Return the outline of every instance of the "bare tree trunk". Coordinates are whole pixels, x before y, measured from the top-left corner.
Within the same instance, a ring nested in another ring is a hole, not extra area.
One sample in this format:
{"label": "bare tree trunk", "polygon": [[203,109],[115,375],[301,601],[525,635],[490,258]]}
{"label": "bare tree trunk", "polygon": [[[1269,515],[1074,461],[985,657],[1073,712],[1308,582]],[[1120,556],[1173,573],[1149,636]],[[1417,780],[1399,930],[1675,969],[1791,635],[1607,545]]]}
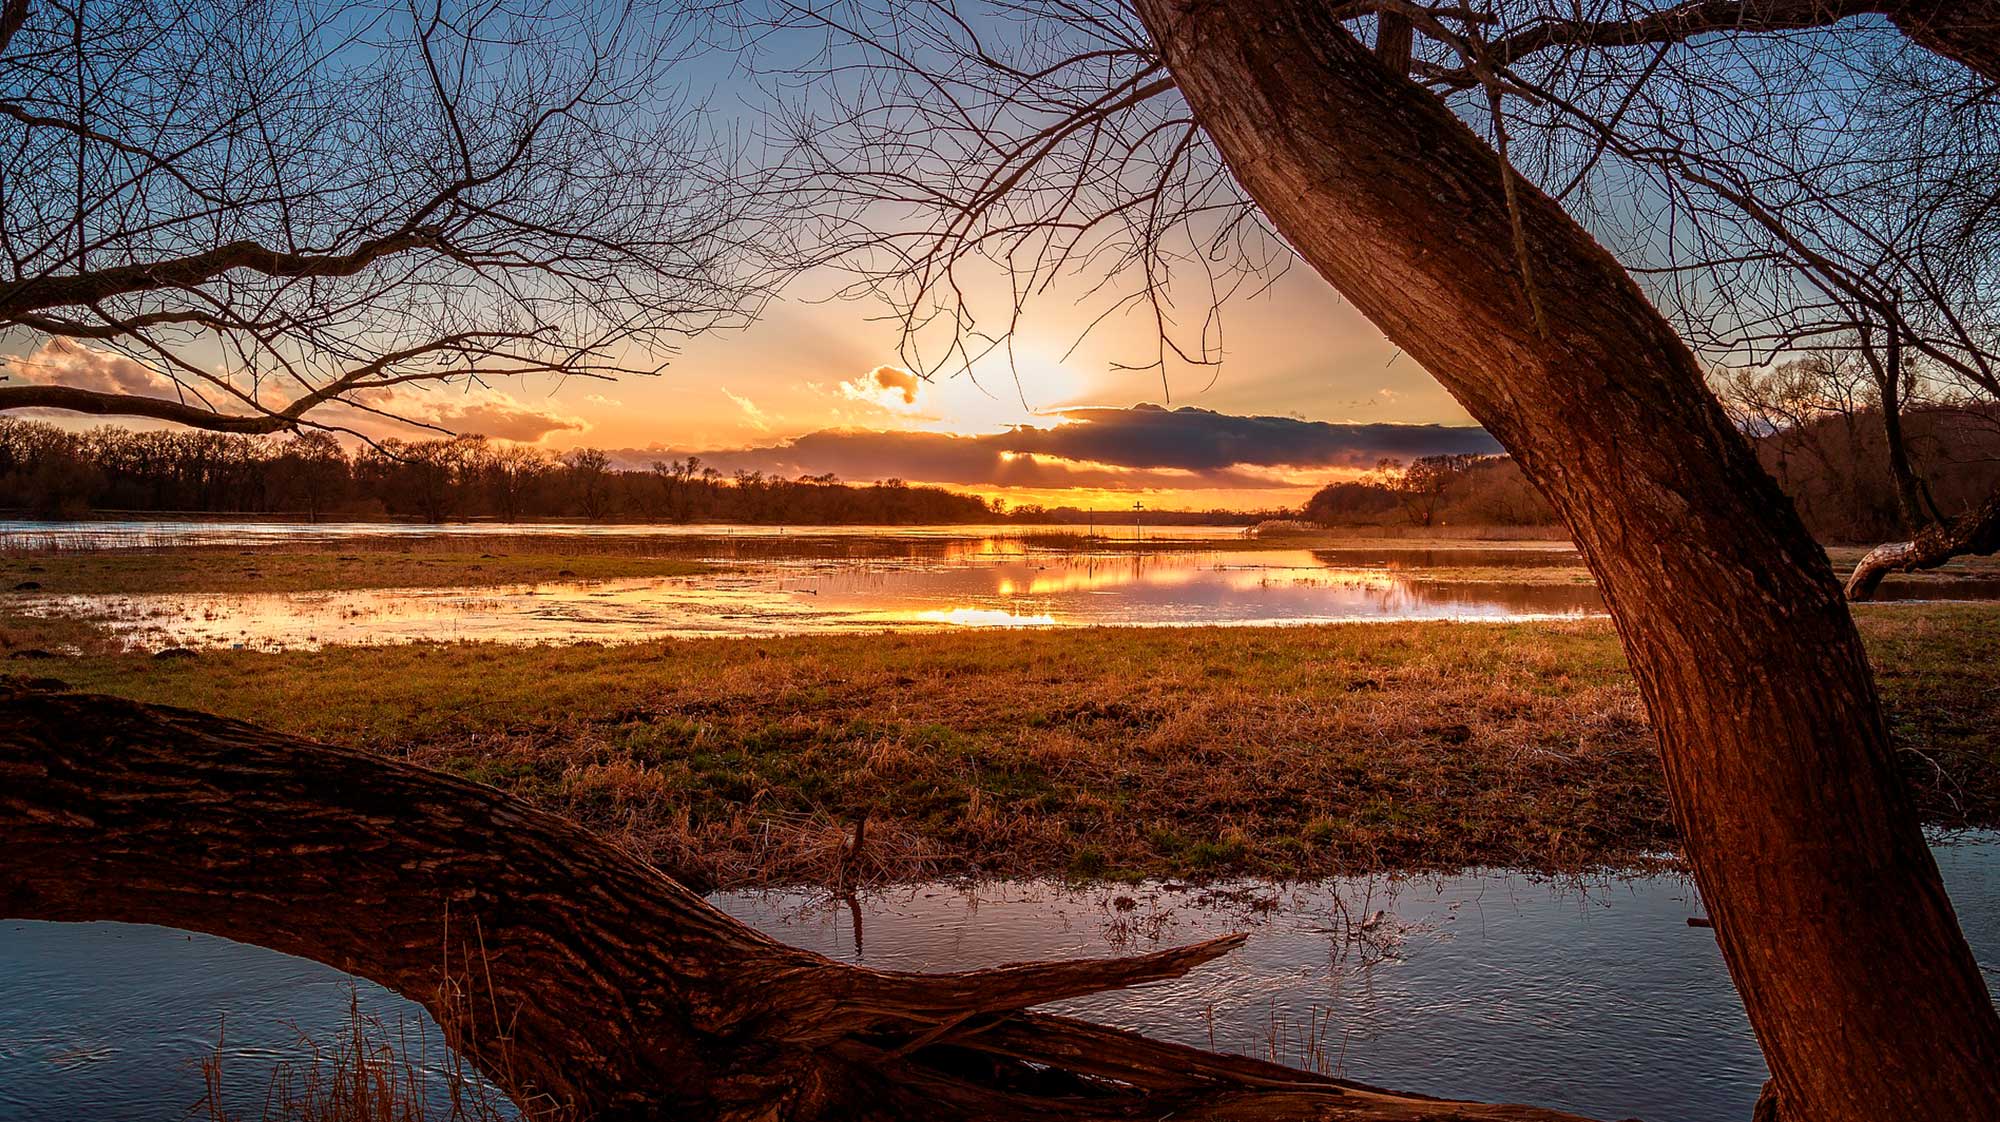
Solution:
{"label": "bare tree trunk", "polygon": [[0,678],[0,918],[146,922],[211,933],[315,959],[378,982],[427,1006],[462,1052],[536,1119],[785,1120],[1266,1119],[1581,1121],[1558,1112],[1404,1097],[1259,1061],[1204,1052],[1024,1009],[1050,1000],[1175,977],[1234,949],[1240,935],[1132,958],[1016,966],[928,977],[850,967],[778,943],[732,920],[663,875],[578,826],[477,784],[352,750],[318,745],[222,718],[108,698],[60,694]]}
{"label": "bare tree trunk", "polygon": [[1337,0],[1135,0],[1135,5],[1194,112],[1250,195],[1305,258],[1391,338],[1432,372],[1506,446],[1564,518],[1601,586],[1658,733],[1676,821],[1734,980],[1771,1067],[1786,1117],[1821,1122],[1962,1122],[2000,1117],[2000,1024],[1896,772],[1868,663],[1828,562],[1704,385],[1694,358],[1614,259],[1555,203],[1524,181],[1514,184],[1526,254],[1518,256],[1501,161],[1438,100],[1380,65],[1341,24]]}
{"label": "bare tree trunk", "polygon": [[1904,525],[1911,534],[1936,522],[1926,505],[1922,482],[1917,475],[1907,450],[1899,395],[1892,391],[1884,394],[1882,410],[1883,435],[1887,446],[1887,462]]}
{"label": "bare tree trunk", "polygon": [[1409,71],[1414,47],[1414,30],[1409,16],[1401,12],[1383,11],[1377,15],[1377,39],[1374,52],[1387,68],[1399,74],[1405,74]]}
{"label": "bare tree trunk", "polygon": [[1875,383],[1880,401],[1882,434],[1885,442],[1887,466],[1894,487],[1903,528],[1912,535],[1940,521],[1909,455],[1903,422],[1904,352],[1900,339],[1892,329],[1888,333],[1882,354],[1878,354],[1870,331],[1863,329],[1860,348]]}
{"label": "bare tree trunk", "polygon": [[2000,553],[2000,494],[1995,494],[1975,509],[1945,523],[1925,526],[1909,541],[1878,546],[1863,557],[1849,577],[1845,587],[1847,600],[1858,602],[1872,599],[1884,578],[1891,573],[1935,569],[1958,557]]}

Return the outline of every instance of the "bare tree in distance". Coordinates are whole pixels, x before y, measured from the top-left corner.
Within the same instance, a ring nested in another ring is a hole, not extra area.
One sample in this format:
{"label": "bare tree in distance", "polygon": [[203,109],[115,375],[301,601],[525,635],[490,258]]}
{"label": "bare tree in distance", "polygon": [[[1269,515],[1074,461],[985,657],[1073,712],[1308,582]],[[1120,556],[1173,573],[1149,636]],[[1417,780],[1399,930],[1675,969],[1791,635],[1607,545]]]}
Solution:
{"label": "bare tree in distance", "polygon": [[1436,523],[1439,510],[1452,487],[1471,472],[1485,457],[1475,454],[1444,454],[1416,458],[1407,465],[1386,459],[1377,464],[1377,475],[1389,480],[1393,492],[1410,523],[1420,527],[1430,527]]}
{"label": "bare tree in distance", "polygon": [[[1678,827],[1738,989],[1774,1074],[1765,1109],[1785,1119],[2000,1118],[2000,1024],[1898,780],[1866,657],[1825,557],[1708,390],[1706,368],[1637,282],[1705,349],[1780,349],[1870,327],[1941,364],[1979,373],[1989,346],[1977,277],[1985,214],[1834,255],[1916,173],[1849,144],[1850,131],[1894,155],[1897,106],[1915,96],[1965,108],[1926,157],[1978,169],[2000,64],[2000,5],[1772,0],[1437,6],[1398,0],[1011,0],[893,4],[777,4],[781,26],[832,29],[817,66],[849,90],[823,118],[801,113],[800,197],[814,210],[858,196],[828,244],[918,332],[943,324],[954,359],[1009,336],[1023,301],[1072,268],[1130,281],[1159,309],[1160,260],[1197,261],[1197,277],[1256,275],[1262,263],[1215,232],[1272,231],[1448,388],[1508,449],[1565,521],[1604,593],[1658,732]],[[1209,319],[1159,320],[1168,353],[1211,359]],[[1016,278],[992,316],[960,271],[987,268]],[[1803,163],[1817,150],[1830,166],[1861,150],[1858,185]],[[1884,305],[1912,276],[1937,279],[1920,304]],[[1872,254],[1894,264],[1889,276],[1850,283]],[[1772,196],[1807,194],[1810,224]],[[1875,118],[1825,114],[1835,103],[1880,110]],[[1817,106],[1819,149],[1796,127]],[[1911,245],[1940,252],[1915,263],[1896,254]],[[1111,290],[1108,315],[1136,298]],[[1711,228],[1682,237],[1693,214]]]}
{"label": "bare tree in distance", "polygon": [[[18,377],[0,384],[0,407],[144,417],[239,434],[351,425],[377,412],[427,426],[420,391],[461,392],[527,378],[656,373],[682,335],[741,322],[763,292],[746,194],[729,190],[737,154],[681,92],[688,55],[701,45],[699,14],[670,0],[597,5],[575,0],[415,0],[407,4],[360,0],[6,0],[0,49],[0,341],[33,353],[12,361]],[[78,382],[57,360],[97,362],[100,375]]]}

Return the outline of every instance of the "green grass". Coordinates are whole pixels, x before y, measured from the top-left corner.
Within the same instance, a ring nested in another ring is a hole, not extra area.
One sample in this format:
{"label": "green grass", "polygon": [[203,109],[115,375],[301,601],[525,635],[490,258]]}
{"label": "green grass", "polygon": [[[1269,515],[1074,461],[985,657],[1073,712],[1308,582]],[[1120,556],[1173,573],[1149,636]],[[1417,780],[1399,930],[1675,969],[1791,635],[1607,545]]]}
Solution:
{"label": "green grass", "polygon": [[645,577],[689,575],[713,570],[713,566],[681,558],[621,554],[542,551],[472,551],[402,550],[348,546],[323,548],[279,548],[187,547],[156,549],[0,553],[0,599],[24,582],[35,585],[36,594],[113,594],[259,592],[284,593],[342,589],[499,586],[559,581],[597,581]]}
{"label": "green grass", "polygon": [[[1558,871],[1630,863],[1674,845],[1650,732],[1611,625],[1590,621],[1504,625],[1429,623],[1282,628],[1110,629],[656,642],[613,647],[424,644],[277,654],[214,650],[183,661],[110,654],[13,664],[83,689],[214,711],[451,770],[576,817],[697,883],[728,885],[967,872],[1121,878],[1154,875],[1315,875],[1375,869],[1447,869],[1488,863]],[[1999,823],[2000,606],[1887,605],[1859,611],[1906,767],[1929,821],[1947,824]],[[865,812],[868,842],[859,867],[835,873],[841,844]]]}

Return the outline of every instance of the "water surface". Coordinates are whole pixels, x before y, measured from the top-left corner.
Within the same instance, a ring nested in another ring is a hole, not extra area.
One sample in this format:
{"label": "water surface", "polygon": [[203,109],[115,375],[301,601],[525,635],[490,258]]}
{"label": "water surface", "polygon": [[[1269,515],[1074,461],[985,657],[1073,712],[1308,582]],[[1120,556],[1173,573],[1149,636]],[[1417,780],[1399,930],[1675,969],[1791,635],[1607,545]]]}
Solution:
{"label": "water surface", "polygon": [[[809,893],[738,893],[710,897],[720,908],[788,942],[870,967],[934,971],[1021,961],[1137,952],[1239,930],[1251,934],[1245,948],[1182,979],[1052,1007],[1193,1045],[1256,1055],[1412,1092],[1560,1107],[1598,1117],[1683,1122],[1746,1118],[1766,1073],[1710,931],[1685,925],[1702,908],[1690,884],[1674,875],[1561,883],[1494,871],[1425,879],[1360,878],[1286,887],[1254,882],[1207,886],[1161,883],[1077,890],[1050,883],[929,884],[879,892],[848,903]],[[351,980],[328,967],[224,940],[142,925],[0,923],[0,1118],[171,1122],[202,1093],[193,1057],[215,1049],[219,1017],[227,1013],[226,1059],[252,1094],[262,1090],[255,1072],[301,1054],[300,1034],[323,1039],[344,1023]],[[2000,981],[2000,834],[1980,833],[1936,851],[1960,918],[1988,976]],[[425,1026],[420,1008],[360,982],[364,1011]]]}
{"label": "water surface", "polygon": [[819,538],[907,538],[914,539],[1023,537],[1041,534],[1080,535],[1093,531],[1121,541],[1241,540],[1247,532],[1244,526],[1087,526],[1025,523],[877,525],[853,524],[787,526],[732,523],[461,522],[433,523],[374,521],[316,522],[258,519],[37,521],[0,519],[0,548],[135,548],[200,545],[271,545],[323,543],[375,538],[464,540],[496,536],[539,538],[724,538],[747,539]]}
{"label": "water surface", "polygon": [[[15,594],[10,602],[30,614],[79,615],[101,620],[142,646],[233,646],[268,649],[425,640],[532,642],[617,641],[679,637],[780,635],[977,627],[1271,625],[1380,620],[1513,620],[1583,616],[1603,610],[1595,587],[1578,580],[1464,580],[1451,575],[1490,560],[1461,559],[1459,569],[1434,569],[1356,550],[1227,548],[1224,542],[1161,550],[1041,548],[1016,538],[820,539],[689,537],[677,543],[676,554],[712,561],[723,568],[697,576],[467,588],[337,590],[328,592],[110,595]],[[1503,551],[1528,569],[1575,563],[1566,547]]]}

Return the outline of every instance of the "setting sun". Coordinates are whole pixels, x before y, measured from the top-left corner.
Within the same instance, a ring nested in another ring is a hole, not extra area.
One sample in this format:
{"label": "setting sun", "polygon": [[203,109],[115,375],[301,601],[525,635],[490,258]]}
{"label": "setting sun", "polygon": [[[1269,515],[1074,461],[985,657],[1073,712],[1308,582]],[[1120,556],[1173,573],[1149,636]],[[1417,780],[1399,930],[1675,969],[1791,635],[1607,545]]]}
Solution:
{"label": "setting sun", "polygon": [[1065,422],[1056,411],[1066,406],[1082,404],[1087,390],[1086,380],[1067,365],[1039,358],[1022,358],[1010,369],[1002,357],[980,363],[974,372],[939,376],[926,383],[921,394],[926,412],[936,418],[925,426],[937,431],[965,435],[982,435],[1018,425],[1049,429]]}

